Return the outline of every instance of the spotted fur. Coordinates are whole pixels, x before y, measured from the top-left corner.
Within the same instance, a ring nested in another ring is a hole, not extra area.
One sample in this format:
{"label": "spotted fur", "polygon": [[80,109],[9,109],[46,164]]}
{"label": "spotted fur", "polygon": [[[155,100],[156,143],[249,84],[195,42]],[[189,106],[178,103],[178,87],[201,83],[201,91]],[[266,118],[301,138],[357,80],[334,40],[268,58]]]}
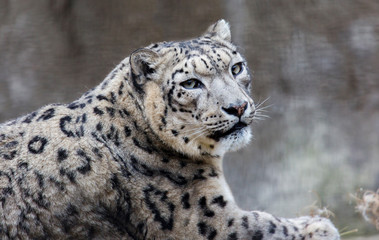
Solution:
{"label": "spotted fur", "polygon": [[249,96],[250,78],[245,60],[231,42],[229,26],[224,20],[219,20],[202,37],[182,42],[162,42],[137,50],[119,64],[100,85],[84,94],[81,98],[67,105],[48,105],[30,114],[0,125],[0,235],[2,239],[207,239],[252,239],[257,240],[280,239],[299,239],[334,240],[339,239],[338,233],[330,221],[319,217],[304,217],[292,219],[277,218],[267,213],[243,211],[237,207],[224,177],[222,169],[222,159],[225,152],[239,149],[248,143],[251,135],[249,125],[253,120],[255,113],[254,101]]}

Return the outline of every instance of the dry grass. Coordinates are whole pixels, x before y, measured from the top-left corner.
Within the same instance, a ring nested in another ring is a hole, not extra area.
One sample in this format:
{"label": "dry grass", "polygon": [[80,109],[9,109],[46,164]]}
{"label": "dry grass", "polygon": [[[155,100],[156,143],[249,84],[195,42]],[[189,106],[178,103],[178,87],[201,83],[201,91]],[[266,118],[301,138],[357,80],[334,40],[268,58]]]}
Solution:
{"label": "dry grass", "polygon": [[[301,212],[302,215],[308,215],[313,217],[318,216],[324,217],[330,219],[335,217],[335,215],[332,211],[327,208],[329,207],[322,206],[321,202],[321,198],[317,192],[311,192],[319,199],[315,201],[310,205],[304,208]],[[347,226],[339,230],[339,233],[341,237],[345,237],[354,233],[358,232],[358,229],[349,229],[351,228]]]}
{"label": "dry grass", "polygon": [[377,230],[379,230],[379,188],[376,192],[370,191],[365,191],[361,197],[353,196],[355,199],[357,203],[356,210],[360,213],[361,213],[363,217],[366,221],[370,222],[376,226]]}

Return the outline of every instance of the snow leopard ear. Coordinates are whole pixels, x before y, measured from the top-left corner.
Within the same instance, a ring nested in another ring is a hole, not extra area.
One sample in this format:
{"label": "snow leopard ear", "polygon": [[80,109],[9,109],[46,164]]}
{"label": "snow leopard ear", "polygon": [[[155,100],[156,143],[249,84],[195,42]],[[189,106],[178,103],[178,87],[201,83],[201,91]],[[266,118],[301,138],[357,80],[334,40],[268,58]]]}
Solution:
{"label": "snow leopard ear", "polygon": [[225,41],[231,42],[231,33],[229,25],[230,24],[223,19],[220,20],[215,23],[216,24],[211,25],[203,36],[206,37],[215,38],[213,39],[218,38]]}
{"label": "snow leopard ear", "polygon": [[138,49],[132,53],[129,59],[131,70],[133,81],[133,83],[139,85],[139,86],[143,84],[147,81],[151,79],[151,75],[155,73],[155,67],[159,57],[158,53],[152,50],[145,48],[140,48],[142,49]]}

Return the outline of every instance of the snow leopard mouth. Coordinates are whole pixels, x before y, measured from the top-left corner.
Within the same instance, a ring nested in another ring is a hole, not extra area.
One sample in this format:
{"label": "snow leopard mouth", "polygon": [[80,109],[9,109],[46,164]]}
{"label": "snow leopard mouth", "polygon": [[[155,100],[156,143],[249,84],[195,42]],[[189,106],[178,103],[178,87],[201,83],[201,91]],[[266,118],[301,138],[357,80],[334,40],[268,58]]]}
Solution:
{"label": "snow leopard mouth", "polygon": [[235,132],[239,131],[244,128],[248,126],[247,124],[242,122],[237,122],[232,128],[225,132],[221,131],[217,131],[208,137],[211,138],[218,142],[220,139],[225,137]]}

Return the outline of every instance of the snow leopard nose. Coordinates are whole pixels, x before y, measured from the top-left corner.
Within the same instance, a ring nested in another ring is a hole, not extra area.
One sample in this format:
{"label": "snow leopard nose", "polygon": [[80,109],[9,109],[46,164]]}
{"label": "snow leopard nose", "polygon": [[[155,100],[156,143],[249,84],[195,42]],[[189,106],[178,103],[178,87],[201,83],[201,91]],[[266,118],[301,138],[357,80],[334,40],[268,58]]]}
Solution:
{"label": "snow leopard nose", "polygon": [[236,116],[239,118],[241,117],[247,108],[247,100],[240,105],[231,105],[227,108],[222,107],[223,110],[227,113],[231,115]]}

